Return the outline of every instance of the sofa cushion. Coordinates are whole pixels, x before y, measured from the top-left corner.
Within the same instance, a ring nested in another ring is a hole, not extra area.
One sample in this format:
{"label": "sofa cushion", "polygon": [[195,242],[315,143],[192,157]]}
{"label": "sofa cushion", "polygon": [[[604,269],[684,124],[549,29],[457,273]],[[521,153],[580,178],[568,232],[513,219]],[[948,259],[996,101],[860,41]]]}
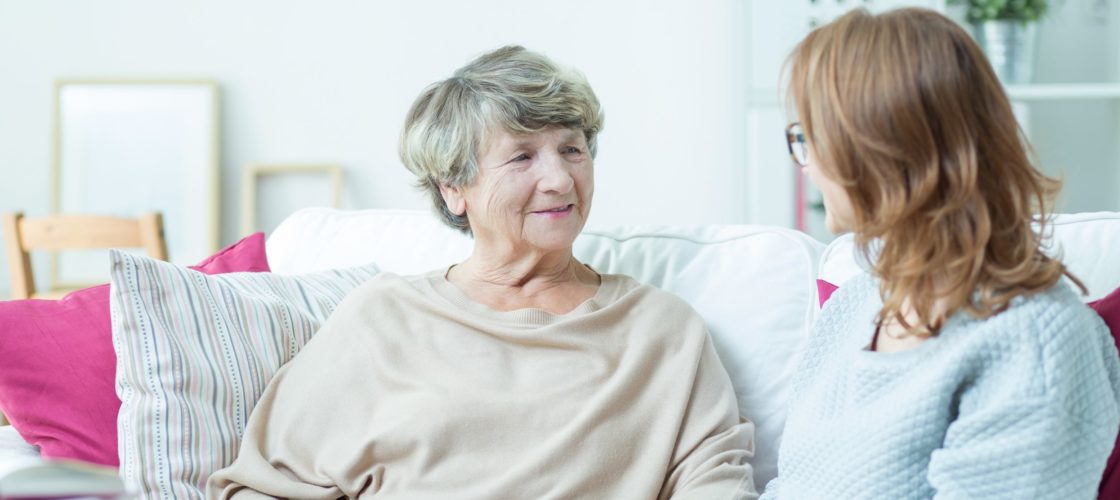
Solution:
{"label": "sofa cushion", "polygon": [[[118,464],[116,416],[121,405],[113,386],[116,361],[110,331],[109,284],[74,291],[59,300],[18,300],[0,301],[0,405],[13,425],[27,442],[38,447],[45,458],[74,459],[114,466]],[[256,233],[218,252],[192,268],[210,274],[238,271],[257,272],[270,270],[265,256],[264,233]]]}
{"label": "sofa cushion", "polygon": [[[1120,288],[1118,288],[1103,298],[1089,303],[1090,307],[1100,315],[1110,330],[1114,341],[1120,350]],[[1120,473],[1117,469],[1120,465],[1120,437],[1119,435],[1107,463],[1102,478],[1099,493],[1099,498],[1106,499],[1115,499],[1120,498]]]}
{"label": "sofa cushion", "polygon": [[[1045,251],[1050,255],[1060,257],[1066,264],[1069,270],[1085,284],[1090,293],[1082,299],[1089,301],[1098,299],[1113,291],[1120,282],[1120,259],[1115,258],[1115,249],[1120,248],[1120,212],[1096,212],[1073,214],[1056,214],[1052,222],[1052,231],[1045,243]],[[854,238],[850,233],[837,238],[826,247],[821,257],[819,279],[840,286],[848,279],[864,270],[855,251]]]}
{"label": "sofa cushion", "polygon": [[[602,273],[622,273],[677,294],[691,304],[706,320],[714,342],[736,390],[742,414],[756,423],[755,482],[761,487],[775,475],[778,442],[784,423],[789,380],[816,304],[814,282],[816,261],[823,245],[800,232],[776,227],[743,225],[737,226],[669,227],[647,226],[588,229],[575,241],[575,256]],[[266,246],[275,273],[303,273],[375,260],[384,271],[413,275],[461,261],[470,254],[473,244],[470,238],[446,227],[427,212],[382,210],[345,211],[317,208],[301,210],[288,218],[271,234]]]}
{"label": "sofa cushion", "polygon": [[116,384],[121,403],[117,424],[119,439],[121,476],[137,487],[140,498],[201,498],[205,482],[214,471],[230,464],[235,456],[250,413],[275,372],[304,346],[348,292],[377,273],[376,265],[297,276],[281,276],[269,273],[235,273],[210,276],[160,261],[111,250],[111,299],[113,344],[117,354]]}

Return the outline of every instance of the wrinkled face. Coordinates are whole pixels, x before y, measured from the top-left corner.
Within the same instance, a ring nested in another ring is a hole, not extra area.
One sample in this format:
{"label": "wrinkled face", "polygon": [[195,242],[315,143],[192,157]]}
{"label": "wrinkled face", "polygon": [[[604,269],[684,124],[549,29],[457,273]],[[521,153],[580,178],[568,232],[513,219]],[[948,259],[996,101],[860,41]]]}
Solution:
{"label": "wrinkled face", "polygon": [[822,169],[819,163],[818,156],[812,146],[808,145],[809,154],[806,165],[801,168],[814,185],[821,191],[826,214],[825,219],[826,227],[831,233],[838,234],[852,230],[854,226],[854,214],[850,198],[839,182],[834,179],[831,174]]}
{"label": "wrinkled face", "polygon": [[594,187],[593,178],[593,163],[583,132],[577,129],[549,128],[540,132],[528,134],[514,134],[504,130],[492,130],[478,154],[478,172],[472,184],[464,187],[442,187],[441,191],[450,211],[460,215],[466,213],[477,244],[494,245],[517,250],[550,250],[569,249],[584,225],[590,210]]}

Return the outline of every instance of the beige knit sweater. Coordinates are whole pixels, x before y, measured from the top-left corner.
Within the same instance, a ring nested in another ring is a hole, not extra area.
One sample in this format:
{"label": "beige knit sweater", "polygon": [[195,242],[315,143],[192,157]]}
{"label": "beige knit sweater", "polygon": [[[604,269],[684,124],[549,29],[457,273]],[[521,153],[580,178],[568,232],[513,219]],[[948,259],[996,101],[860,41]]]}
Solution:
{"label": "beige knit sweater", "polygon": [[209,479],[208,498],[289,497],[293,498],[476,499],[755,499],[749,460],[753,453],[753,425],[739,416],[735,394],[700,317],[681,299],[623,276],[605,275],[595,296],[564,316],[533,309],[499,312],[472,301],[440,272],[408,278],[384,273],[349,295],[311,342],[277,374],[251,415],[237,460]]}

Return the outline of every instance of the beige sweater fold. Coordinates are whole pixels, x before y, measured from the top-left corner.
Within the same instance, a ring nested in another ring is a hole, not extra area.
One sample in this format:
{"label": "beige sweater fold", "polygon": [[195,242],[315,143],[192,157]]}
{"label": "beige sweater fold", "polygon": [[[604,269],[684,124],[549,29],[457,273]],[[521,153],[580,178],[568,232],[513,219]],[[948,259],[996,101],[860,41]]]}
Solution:
{"label": "beige sweater fold", "polygon": [[438,272],[408,278],[385,273],[350,294],[311,342],[276,375],[252,414],[236,461],[209,479],[207,498],[279,497],[329,499],[340,497],[390,499],[755,499],[749,462],[753,452],[753,425],[739,417],[735,394],[700,317],[680,298],[620,275],[604,275],[597,294],[568,314],[555,315],[539,310],[495,311],[472,301]]}

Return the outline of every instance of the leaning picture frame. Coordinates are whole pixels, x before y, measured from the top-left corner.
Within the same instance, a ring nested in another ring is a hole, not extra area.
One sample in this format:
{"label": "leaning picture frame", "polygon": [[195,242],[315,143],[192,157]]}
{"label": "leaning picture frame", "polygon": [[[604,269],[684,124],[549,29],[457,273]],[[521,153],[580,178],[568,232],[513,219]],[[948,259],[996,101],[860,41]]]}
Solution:
{"label": "leaning picture frame", "polygon": [[258,227],[261,217],[259,182],[264,178],[287,177],[300,177],[300,191],[305,191],[309,187],[314,187],[313,177],[319,177],[327,181],[329,195],[308,206],[329,206],[335,208],[342,208],[343,182],[343,171],[340,166],[333,164],[248,164],[243,171],[242,190],[241,233],[245,235],[262,229]]}
{"label": "leaning picture frame", "polygon": [[[217,250],[219,241],[219,184],[220,122],[218,85],[211,80],[61,79],[55,82],[53,117],[53,212],[134,217],[149,212],[162,213],[169,260],[182,266],[196,263]],[[74,288],[108,280],[107,260],[100,250],[55,254],[51,261],[50,284],[52,289]]]}

